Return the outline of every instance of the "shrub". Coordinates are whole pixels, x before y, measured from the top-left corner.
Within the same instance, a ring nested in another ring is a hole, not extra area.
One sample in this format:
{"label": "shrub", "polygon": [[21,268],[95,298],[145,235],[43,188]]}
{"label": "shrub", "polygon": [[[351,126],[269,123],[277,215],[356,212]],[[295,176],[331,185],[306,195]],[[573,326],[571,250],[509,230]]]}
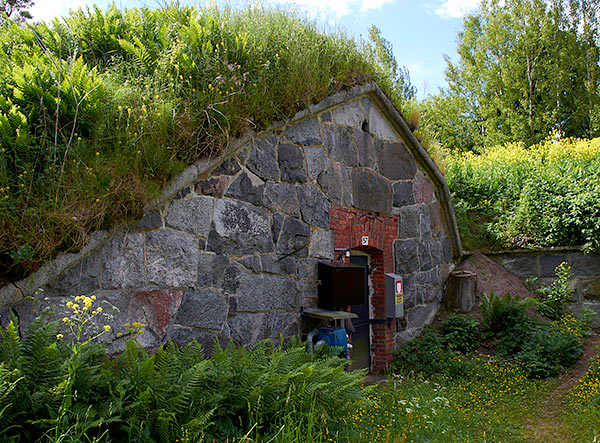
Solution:
{"label": "shrub", "polygon": [[444,342],[449,349],[464,353],[471,351],[479,346],[479,339],[478,322],[470,315],[451,313],[448,317],[442,324],[441,330]]}
{"label": "shrub", "polygon": [[480,307],[483,316],[482,325],[483,331],[493,334],[509,329],[521,323],[529,323],[530,320],[527,314],[527,309],[537,303],[535,299],[528,298],[522,299],[517,296],[512,296],[509,292],[501,296],[496,296],[493,292],[483,298]]}
{"label": "shrub", "polygon": [[537,290],[544,297],[538,307],[538,312],[552,320],[557,320],[564,314],[565,308],[565,304],[571,300],[574,292],[570,285],[570,268],[566,262],[563,262],[555,268],[556,275],[556,279],[549,288],[541,288]]}

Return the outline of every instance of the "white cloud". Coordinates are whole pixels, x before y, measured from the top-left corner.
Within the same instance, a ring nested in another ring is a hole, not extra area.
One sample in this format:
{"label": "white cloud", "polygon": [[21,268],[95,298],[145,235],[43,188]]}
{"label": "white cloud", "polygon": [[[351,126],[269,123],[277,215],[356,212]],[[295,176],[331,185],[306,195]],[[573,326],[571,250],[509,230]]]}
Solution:
{"label": "white cloud", "polygon": [[37,0],[29,10],[33,17],[33,21],[44,21],[48,22],[55,18],[66,15],[70,9],[78,10],[81,7],[90,6],[93,4],[93,0],[70,0],[66,1],[62,0]]}
{"label": "white cloud", "polygon": [[452,18],[461,18],[474,10],[478,7],[480,0],[439,0],[434,3],[426,3],[425,6],[429,11],[433,11],[437,15],[445,19]]}
{"label": "white cloud", "polygon": [[354,11],[364,12],[373,9],[381,9],[382,6],[389,3],[393,3],[397,0],[271,0],[271,3],[275,3],[286,4],[301,8],[301,9],[316,10],[323,12],[332,12],[337,16],[346,15]]}

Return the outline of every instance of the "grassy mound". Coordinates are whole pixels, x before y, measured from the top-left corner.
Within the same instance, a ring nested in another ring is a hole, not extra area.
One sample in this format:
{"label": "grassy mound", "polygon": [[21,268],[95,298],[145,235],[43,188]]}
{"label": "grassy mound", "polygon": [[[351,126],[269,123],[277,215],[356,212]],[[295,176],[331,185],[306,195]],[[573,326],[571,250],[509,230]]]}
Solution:
{"label": "grassy mound", "polygon": [[78,249],[90,232],[139,216],[145,204],[165,183],[185,166],[203,156],[217,153],[232,139],[249,129],[261,130],[338,91],[374,79],[394,98],[392,79],[369,44],[358,43],[340,33],[325,33],[313,22],[289,13],[255,7],[244,10],[209,8],[202,9],[172,5],[159,10],[135,9],[121,11],[114,5],[104,12],[98,9],[74,12],[62,22],[25,27],[9,22],[2,25],[0,36],[0,256],[1,278],[15,279],[61,251]]}

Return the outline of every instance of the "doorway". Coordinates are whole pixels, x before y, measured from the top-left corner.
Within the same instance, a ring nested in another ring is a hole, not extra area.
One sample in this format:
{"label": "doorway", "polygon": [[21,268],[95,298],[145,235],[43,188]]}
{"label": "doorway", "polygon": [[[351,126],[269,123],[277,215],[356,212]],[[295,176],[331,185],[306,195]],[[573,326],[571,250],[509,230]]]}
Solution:
{"label": "doorway", "polygon": [[369,256],[358,251],[352,251],[350,258],[350,262],[363,267],[364,271],[365,297],[362,304],[351,305],[351,312],[357,314],[358,318],[351,320],[355,329],[352,335],[352,365],[353,369],[370,369],[371,357],[370,334],[370,325],[369,320],[370,316],[369,295]]}

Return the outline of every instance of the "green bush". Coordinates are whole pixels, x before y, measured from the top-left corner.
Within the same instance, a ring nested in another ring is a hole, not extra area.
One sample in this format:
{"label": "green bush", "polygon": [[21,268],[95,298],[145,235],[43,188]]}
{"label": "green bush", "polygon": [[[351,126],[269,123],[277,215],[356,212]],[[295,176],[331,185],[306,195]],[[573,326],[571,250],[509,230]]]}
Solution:
{"label": "green bush", "polygon": [[259,343],[251,349],[230,344],[224,350],[216,343],[212,358],[206,359],[200,346],[195,341],[182,348],[170,343],[150,355],[133,340],[128,341],[124,352],[113,360],[109,359],[103,344],[95,339],[111,328],[94,326],[100,311],[92,307],[93,299],[81,297],[65,309],[72,313],[60,322],[42,316],[28,327],[23,339],[19,336],[16,318],[0,334],[0,439],[14,441],[142,441],[171,442],[184,438],[194,441],[240,441],[279,438],[283,441],[323,440],[344,426],[344,418],[356,407],[368,406],[369,388],[361,387],[364,371],[346,372],[347,360],[327,355],[324,350],[309,354],[298,340],[285,347],[268,341]]}
{"label": "green bush", "polygon": [[480,305],[481,312],[483,316],[482,325],[482,330],[489,334],[492,334],[507,330],[522,323],[528,324],[530,320],[527,314],[527,309],[535,304],[537,300],[530,298],[521,299],[517,296],[512,296],[509,292],[501,296],[497,296],[493,292],[485,296]]}
{"label": "green bush", "polygon": [[478,327],[479,323],[470,315],[451,313],[446,320],[442,323],[441,330],[444,342],[449,349],[464,353],[471,351],[479,346],[479,334]]}
{"label": "green bush", "polygon": [[555,268],[556,275],[556,279],[549,288],[541,288],[537,291],[544,297],[538,307],[538,312],[552,320],[557,320],[565,313],[565,304],[571,300],[574,292],[569,282],[570,276],[570,268],[566,262],[563,262]]}

